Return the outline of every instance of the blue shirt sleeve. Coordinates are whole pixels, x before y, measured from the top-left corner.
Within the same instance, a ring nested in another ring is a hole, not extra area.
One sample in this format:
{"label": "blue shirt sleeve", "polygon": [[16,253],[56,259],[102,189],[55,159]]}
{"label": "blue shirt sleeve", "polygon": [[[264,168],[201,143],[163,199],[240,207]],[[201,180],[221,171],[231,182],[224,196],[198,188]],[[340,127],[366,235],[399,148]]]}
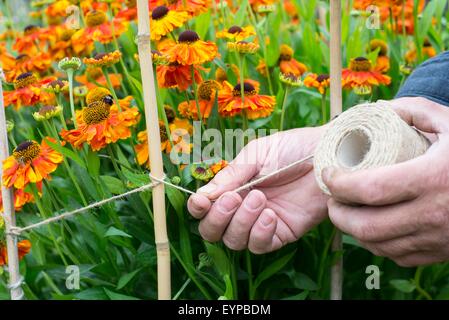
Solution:
{"label": "blue shirt sleeve", "polygon": [[449,50],[439,55],[424,62],[413,72],[400,89],[395,98],[408,97],[423,97],[443,105],[449,106]]}

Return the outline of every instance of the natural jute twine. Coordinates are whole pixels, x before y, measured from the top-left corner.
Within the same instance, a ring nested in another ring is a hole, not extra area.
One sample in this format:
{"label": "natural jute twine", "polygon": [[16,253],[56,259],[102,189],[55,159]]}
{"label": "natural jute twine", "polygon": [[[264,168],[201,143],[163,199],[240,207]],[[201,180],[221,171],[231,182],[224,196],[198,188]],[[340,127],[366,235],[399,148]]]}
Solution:
{"label": "natural jute twine", "polygon": [[430,145],[429,141],[415,129],[402,120],[393,110],[387,101],[379,101],[375,103],[369,103],[356,106],[348,110],[332,121],[319,143],[315,152],[314,163],[315,176],[320,187],[326,194],[331,195],[322,180],[322,169],[332,166],[352,171],[386,166],[409,160],[424,154]]}

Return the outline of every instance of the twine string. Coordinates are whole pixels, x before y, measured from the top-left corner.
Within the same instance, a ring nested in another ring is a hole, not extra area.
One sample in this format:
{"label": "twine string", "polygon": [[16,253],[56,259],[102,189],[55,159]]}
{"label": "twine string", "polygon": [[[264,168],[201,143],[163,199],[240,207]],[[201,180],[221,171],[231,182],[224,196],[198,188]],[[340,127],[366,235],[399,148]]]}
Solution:
{"label": "twine string", "polygon": [[[193,195],[197,193],[178,185],[176,185],[167,180],[165,175],[161,178],[156,177],[149,173],[152,182],[124,193],[110,197],[81,208],[48,218],[37,223],[29,225],[25,227],[11,227],[8,233],[16,237],[22,233],[45,225],[65,219],[75,215],[87,212],[92,209],[102,206],[106,204],[133,194],[142,192],[152,188],[162,183],[163,184],[172,187],[188,194]],[[290,169],[304,162],[313,158],[313,155],[309,155],[288,165],[249,182],[234,190],[234,192],[240,192],[244,190],[249,189],[265,181],[270,178]]]}

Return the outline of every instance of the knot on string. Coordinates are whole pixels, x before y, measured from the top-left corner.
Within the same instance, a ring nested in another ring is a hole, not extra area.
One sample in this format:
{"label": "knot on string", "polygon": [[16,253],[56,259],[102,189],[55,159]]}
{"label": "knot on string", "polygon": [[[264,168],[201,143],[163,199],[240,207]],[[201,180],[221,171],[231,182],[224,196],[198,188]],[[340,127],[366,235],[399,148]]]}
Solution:
{"label": "knot on string", "polygon": [[15,237],[20,236],[21,232],[21,228],[15,226],[11,226],[8,231],[5,232],[6,235],[9,235]]}
{"label": "knot on string", "polygon": [[[21,276],[20,277],[15,283],[11,283],[7,285],[7,288],[11,290],[14,290],[20,288],[24,282],[24,278],[25,277]],[[23,292],[22,295],[23,297]],[[19,297],[18,299],[20,299]]]}

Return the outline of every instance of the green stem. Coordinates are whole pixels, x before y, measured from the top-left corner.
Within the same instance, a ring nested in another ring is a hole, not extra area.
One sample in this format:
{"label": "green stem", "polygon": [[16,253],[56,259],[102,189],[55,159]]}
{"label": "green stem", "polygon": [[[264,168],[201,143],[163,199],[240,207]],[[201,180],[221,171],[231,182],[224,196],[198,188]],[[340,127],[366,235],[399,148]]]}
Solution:
{"label": "green stem", "polygon": [[[35,202],[42,217],[46,219],[50,217],[46,215],[46,212],[42,206],[41,202],[40,201],[39,194],[36,185],[32,184],[31,183],[31,187]],[[50,237],[53,243],[58,254],[63,262],[63,263],[67,267],[68,263],[60,248],[60,247],[56,239],[52,229],[50,225],[47,225],[47,228],[50,234]]]}
{"label": "green stem", "polygon": [[246,262],[248,277],[248,286],[249,296],[249,300],[254,300],[255,296],[255,293],[253,283],[252,265],[251,262],[251,255],[249,251],[247,250],[245,254],[246,256]]}
{"label": "green stem", "polygon": [[432,298],[430,294],[421,287],[420,281],[422,273],[424,269],[424,267],[420,266],[422,267],[418,267],[415,273],[414,282],[415,286],[417,291],[428,300],[432,300]]}
{"label": "green stem", "polygon": [[195,78],[194,67],[192,64],[191,69],[192,85],[194,93],[195,98],[195,102],[197,110],[198,118],[201,123],[202,130],[205,131],[205,128],[199,104],[198,93],[196,81]]}
{"label": "green stem", "polygon": [[75,128],[77,128],[76,116],[74,103],[73,86],[73,82],[74,70],[72,69],[68,69],[67,72],[69,84],[69,88],[70,106],[72,118],[73,123]]}
{"label": "green stem", "polygon": [[[74,173],[70,166],[69,165],[67,160],[64,156],[63,161],[63,162],[68,174],[74,185],[77,190],[78,194],[79,194],[84,206],[86,206],[88,203],[83,193],[81,188],[78,183]],[[59,137],[57,133],[55,124],[53,120],[51,120],[49,126],[59,143],[61,142]]]}
{"label": "green stem", "polygon": [[114,154],[112,149],[111,145],[108,145],[107,148],[106,148],[111,160],[113,166],[118,176],[122,181],[123,184],[125,184],[126,179],[122,172],[121,171],[118,165]]}
{"label": "green stem", "polygon": [[317,280],[318,287],[321,289],[322,285],[322,280],[324,272],[325,266],[325,262],[326,258],[331,246],[333,238],[334,238],[336,232],[336,228],[334,226],[332,232],[330,236],[327,240],[321,255]]}
{"label": "green stem", "polygon": [[283,131],[284,125],[285,114],[287,103],[288,96],[289,90],[290,85],[285,86],[284,97],[281,112],[281,116],[279,130],[282,131]]}
{"label": "green stem", "polygon": [[326,95],[326,91],[322,94],[321,101],[321,105],[322,119],[322,123],[323,125],[327,123],[327,106]]}

